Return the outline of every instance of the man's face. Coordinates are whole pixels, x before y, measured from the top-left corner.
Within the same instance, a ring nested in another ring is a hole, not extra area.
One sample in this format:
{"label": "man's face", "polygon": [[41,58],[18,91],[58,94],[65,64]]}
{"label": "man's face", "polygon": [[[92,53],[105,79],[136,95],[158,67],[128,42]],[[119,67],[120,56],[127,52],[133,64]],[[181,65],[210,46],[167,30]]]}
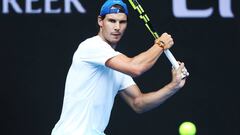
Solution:
{"label": "man's face", "polygon": [[122,13],[115,13],[111,14],[107,14],[104,19],[98,18],[98,23],[100,27],[100,33],[99,33],[102,38],[111,45],[116,45],[120,40],[123,35],[124,32],[127,26],[127,18],[126,14]]}

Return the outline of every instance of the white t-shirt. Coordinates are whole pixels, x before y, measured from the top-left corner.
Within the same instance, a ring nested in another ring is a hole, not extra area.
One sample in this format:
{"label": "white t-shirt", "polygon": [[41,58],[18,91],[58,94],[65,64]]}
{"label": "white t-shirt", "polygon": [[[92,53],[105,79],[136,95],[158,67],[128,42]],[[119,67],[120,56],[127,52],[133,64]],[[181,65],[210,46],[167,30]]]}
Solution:
{"label": "white t-shirt", "polygon": [[108,44],[102,40],[100,36],[95,36],[86,40],[80,44],[73,57],[73,61],[68,73],[66,81],[64,100],[62,111],[60,119],[55,126],[52,132],[52,135],[104,135],[104,131],[108,123],[114,100],[115,97],[119,90],[122,90],[130,86],[136,84],[131,77],[127,75],[112,69],[105,66],[105,63],[108,59],[120,54],[120,53],[116,51]]}

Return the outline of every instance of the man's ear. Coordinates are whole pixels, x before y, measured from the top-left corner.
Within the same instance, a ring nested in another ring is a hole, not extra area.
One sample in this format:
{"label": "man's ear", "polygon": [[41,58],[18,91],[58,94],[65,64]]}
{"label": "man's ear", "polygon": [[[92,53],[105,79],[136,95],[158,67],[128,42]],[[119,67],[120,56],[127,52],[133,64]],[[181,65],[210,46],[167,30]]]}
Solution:
{"label": "man's ear", "polygon": [[97,16],[99,17],[96,19],[98,19],[98,23],[99,27],[102,27],[103,25],[103,20],[101,16]]}

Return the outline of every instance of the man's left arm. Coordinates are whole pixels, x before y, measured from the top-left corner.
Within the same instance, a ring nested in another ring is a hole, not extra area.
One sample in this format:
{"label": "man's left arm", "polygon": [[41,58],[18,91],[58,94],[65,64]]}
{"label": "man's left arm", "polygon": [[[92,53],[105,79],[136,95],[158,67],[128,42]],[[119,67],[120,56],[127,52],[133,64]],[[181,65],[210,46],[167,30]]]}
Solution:
{"label": "man's left arm", "polygon": [[182,79],[181,75],[184,68],[184,64],[182,62],[177,70],[173,70],[172,73],[172,80],[170,83],[166,85],[162,88],[156,91],[147,93],[142,93],[138,86],[136,85],[131,86],[120,92],[121,97],[126,101],[128,105],[130,105],[133,110],[138,113],[142,113],[150,110],[157,107],[166,100],[174,94],[181,88],[184,86],[186,80],[184,79]]}

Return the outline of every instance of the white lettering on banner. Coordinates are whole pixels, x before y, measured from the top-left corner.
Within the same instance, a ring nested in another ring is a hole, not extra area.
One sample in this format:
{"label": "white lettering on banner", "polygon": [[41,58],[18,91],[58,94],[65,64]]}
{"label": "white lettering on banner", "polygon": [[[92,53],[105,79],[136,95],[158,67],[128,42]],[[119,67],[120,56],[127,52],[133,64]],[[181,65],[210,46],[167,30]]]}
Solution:
{"label": "white lettering on banner", "polygon": [[[86,9],[81,4],[80,0],[1,0],[2,4],[2,13],[5,14],[15,13],[20,14],[39,14],[43,13],[48,14],[58,14],[62,13],[69,14],[73,12],[72,10],[74,7],[78,13],[84,14],[86,13]],[[187,6],[187,0],[172,0],[173,4],[173,15],[177,18],[207,18],[211,16],[213,14],[214,8],[210,6],[208,8],[204,9],[188,9]],[[232,11],[232,0],[218,0],[219,14],[221,17],[226,18],[234,18],[234,15]],[[43,1],[43,7],[39,7],[33,6],[33,4],[37,5],[38,4],[38,2],[40,6]],[[63,7],[57,7],[52,5],[55,3],[56,5],[60,5]],[[23,2],[23,5],[19,3]],[[64,4],[59,4],[61,2]],[[25,6],[23,7],[20,6]]]}
{"label": "white lettering on banner", "polygon": [[213,8],[211,8],[200,10],[191,10],[187,9],[187,1],[185,0],[173,0],[173,12],[176,18],[177,17],[196,17],[205,18],[211,16],[211,15],[213,12]]}
{"label": "white lettering on banner", "polygon": [[13,8],[15,12],[16,10],[16,13],[22,13],[23,11],[22,10],[16,1],[17,0],[3,0],[3,5],[2,3],[3,9],[3,13],[6,13],[4,14],[9,13],[9,6],[10,4]]}
{"label": "white lettering on banner", "polygon": [[59,1],[57,0],[46,0],[45,3],[45,12],[51,14],[49,13],[54,13],[54,14],[62,12],[61,11],[61,9],[60,8],[56,9],[52,9],[51,7],[51,3],[54,2]]}
{"label": "white lettering on banner", "polygon": [[233,1],[229,0],[218,0],[220,1],[219,4],[219,11],[221,16],[227,18],[233,18],[234,16],[231,9],[231,2]]}
{"label": "white lettering on banner", "polygon": [[69,4],[73,3],[73,4],[80,13],[85,13],[86,12],[82,5],[81,6],[81,2],[80,4],[78,0],[65,0],[65,13],[71,13],[71,7],[70,9],[71,5]]}
{"label": "white lettering on banner", "polygon": [[39,0],[26,0],[26,13],[41,13],[42,10],[40,9],[34,9],[36,10],[32,9],[32,3],[37,1]]}
{"label": "white lettering on banner", "polygon": [[[173,0],[173,13],[175,17],[180,18],[206,18],[212,15],[213,11],[213,7],[209,7],[208,9],[194,10],[187,9],[187,0]],[[231,10],[231,0],[219,0],[219,9],[220,15],[224,18],[233,18],[234,16]]]}
{"label": "white lettering on banner", "polygon": [[[10,6],[12,7],[13,11],[14,11],[19,14],[25,13],[28,14],[39,14],[45,12],[43,13],[51,14],[55,14],[63,12],[64,13],[72,13],[72,11],[71,7],[74,6],[77,10],[78,12],[83,14],[86,13],[86,10],[79,1],[80,0],[64,0],[64,9],[62,12],[61,8],[53,9],[52,10],[51,4],[54,2],[60,1],[58,0],[44,0],[44,9],[41,8],[35,9],[34,10],[32,6],[34,2],[38,2],[41,0],[25,0],[25,12],[23,8],[22,10],[21,8],[17,2],[17,0],[2,0],[2,12],[5,14],[9,14],[10,12]],[[19,0],[21,1],[23,0]]]}

